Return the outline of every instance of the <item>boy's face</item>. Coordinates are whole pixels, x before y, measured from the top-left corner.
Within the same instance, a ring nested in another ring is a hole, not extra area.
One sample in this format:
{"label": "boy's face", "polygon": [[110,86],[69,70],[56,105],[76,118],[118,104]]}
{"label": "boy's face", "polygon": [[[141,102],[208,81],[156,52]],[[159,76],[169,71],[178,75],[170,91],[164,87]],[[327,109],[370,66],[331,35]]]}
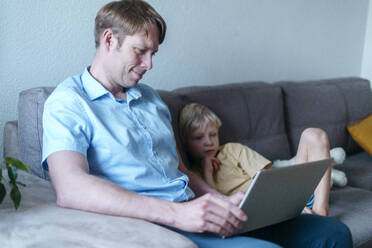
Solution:
{"label": "boy's face", "polygon": [[218,128],[213,124],[208,125],[204,123],[199,126],[196,130],[194,130],[188,138],[187,147],[189,154],[195,159],[202,159],[206,157],[214,157],[218,151],[219,145]]}

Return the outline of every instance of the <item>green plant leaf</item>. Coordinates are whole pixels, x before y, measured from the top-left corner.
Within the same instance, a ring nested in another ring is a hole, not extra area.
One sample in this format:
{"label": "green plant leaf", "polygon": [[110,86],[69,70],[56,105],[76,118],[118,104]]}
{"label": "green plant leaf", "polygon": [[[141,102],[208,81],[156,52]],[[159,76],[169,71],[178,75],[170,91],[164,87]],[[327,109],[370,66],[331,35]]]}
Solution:
{"label": "green plant leaf", "polygon": [[15,183],[16,180],[18,175],[17,170],[16,168],[12,166],[9,166],[7,167],[9,179],[11,180],[11,183]]}
{"label": "green plant leaf", "polygon": [[7,165],[11,165],[17,168],[18,169],[23,170],[29,172],[30,172],[30,168],[21,161],[17,159],[9,157],[5,157],[4,159]]}
{"label": "green plant leaf", "polygon": [[6,189],[3,183],[0,183],[0,205],[4,199],[6,195]]}
{"label": "green plant leaf", "polygon": [[[18,185],[25,187],[26,185],[21,182],[17,181],[18,173],[17,169],[29,172],[30,172],[30,170],[28,166],[27,166],[21,161],[17,159],[9,157],[5,157],[4,160],[5,164],[5,168],[7,169],[9,179],[10,179],[8,183],[11,188],[10,197],[13,202],[15,209],[18,209],[19,206],[21,201],[21,193],[19,190]],[[4,199],[6,195],[6,190],[5,186],[2,182],[3,178],[2,164],[0,164],[0,205]]]}
{"label": "green plant leaf", "polygon": [[21,199],[21,194],[17,186],[13,187],[11,191],[10,196],[13,202],[15,208],[18,209]]}
{"label": "green plant leaf", "polygon": [[17,181],[16,184],[21,186],[26,187],[26,184],[25,184],[21,182]]}

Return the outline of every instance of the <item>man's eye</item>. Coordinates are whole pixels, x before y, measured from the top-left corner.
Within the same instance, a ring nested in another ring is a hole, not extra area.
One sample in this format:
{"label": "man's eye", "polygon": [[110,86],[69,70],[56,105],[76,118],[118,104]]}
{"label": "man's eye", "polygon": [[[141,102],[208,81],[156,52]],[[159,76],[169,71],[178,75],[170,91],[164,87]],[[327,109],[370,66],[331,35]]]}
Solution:
{"label": "man's eye", "polygon": [[145,50],[144,49],[136,48],[137,52],[137,53],[142,54],[146,53],[145,52]]}

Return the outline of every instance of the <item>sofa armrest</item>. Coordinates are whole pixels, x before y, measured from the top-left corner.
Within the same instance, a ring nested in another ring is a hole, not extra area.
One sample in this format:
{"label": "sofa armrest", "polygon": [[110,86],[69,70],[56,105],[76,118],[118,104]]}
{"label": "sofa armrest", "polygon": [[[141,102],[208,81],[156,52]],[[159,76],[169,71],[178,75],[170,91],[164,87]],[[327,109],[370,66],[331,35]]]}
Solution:
{"label": "sofa armrest", "polygon": [[18,137],[18,122],[19,121],[15,120],[13,121],[9,121],[5,123],[3,137],[3,157],[10,157],[19,158]]}
{"label": "sofa armrest", "polygon": [[[56,197],[52,186],[49,182],[29,173],[20,170],[18,176],[19,181],[25,183],[28,187],[22,187],[22,200],[18,210],[16,212],[9,196],[6,197],[0,207],[0,239],[1,247],[94,247],[117,248],[129,247],[134,248],[160,247],[173,248],[198,248],[193,242],[185,237],[164,227],[139,219],[99,214],[58,207],[56,203]],[[7,191],[11,191],[7,184]]]}

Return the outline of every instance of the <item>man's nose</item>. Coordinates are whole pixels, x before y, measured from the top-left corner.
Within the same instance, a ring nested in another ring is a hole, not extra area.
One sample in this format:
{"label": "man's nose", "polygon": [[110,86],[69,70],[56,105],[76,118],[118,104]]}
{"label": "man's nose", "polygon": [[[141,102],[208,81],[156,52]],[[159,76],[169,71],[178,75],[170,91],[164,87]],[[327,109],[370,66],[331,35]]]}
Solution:
{"label": "man's nose", "polygon": [[142,62],[142,66],[147,70],[151,70],[152,68],[152,55],[150,54],[145,54],[143,57]]}

